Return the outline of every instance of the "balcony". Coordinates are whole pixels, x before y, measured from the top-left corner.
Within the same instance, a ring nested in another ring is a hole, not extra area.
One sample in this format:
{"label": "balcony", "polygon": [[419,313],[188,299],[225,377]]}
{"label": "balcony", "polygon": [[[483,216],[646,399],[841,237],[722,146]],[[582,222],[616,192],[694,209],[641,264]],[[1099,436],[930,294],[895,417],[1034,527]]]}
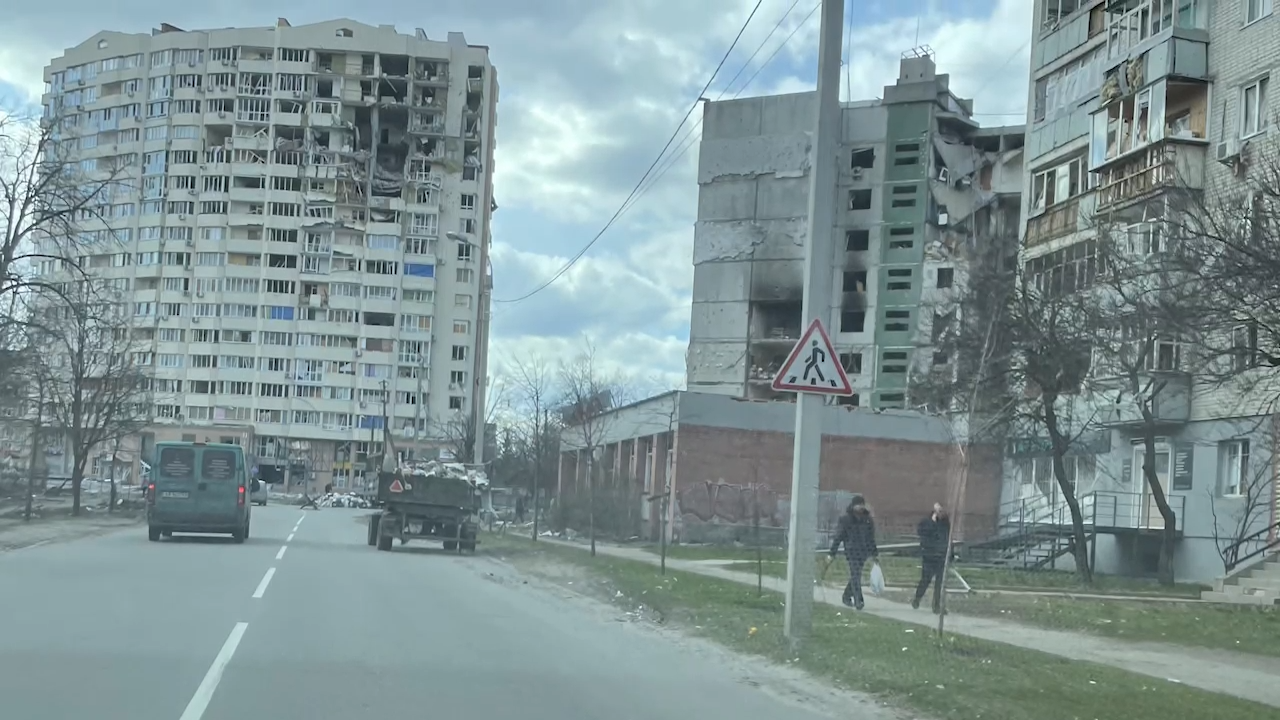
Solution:
{"label": "balcony", "polygon": [[[1114,98],[1093,115],[1089,155],[1091,172],[1098,174],[1101,188],[1098,201],[1099,209],[1147,197],[1175,184],[1197,190],[1203,187],[1204,163],[1207,144],[1208,84],[1199,82],[1179,82],[1162,80],[1132,95]],[[1117,80],[1109,80],[1103,91],[1106,97],[1109,88],[1118,90]]]}
{"label": "balcony", "polygon": [[1170,140],[1164,140],[1129,155],[1099,172],[1099,185],[1097,203],[1099,211],[1114,210],[1136,202],[1152,198],[1173,187],[1198,190],[1203,188],[1206,148],[1204,144],[1188,144]]}
{"label": "balcony", "polygon": [[[1149,372],[1143,380],[1144,387],[1155,395],[1151,410],[1155,424],[1162,426],[1178,426],[1187,423],[1190,416],[1192,378],[1187,372],[1154,370]],[[1092,403],[1097,410],[1096,423],[1101,427],[1126,429],[1140,427],[1145,421],[1130,392],[1118,382],[1092,391]]]}
{"label": "balcony", "polygon": [[1081,210],[1081,197],[1077,196],[1068,201],[1049,208],[1043,213],[1028,220],[1024,242],[1024,248],[1032,248],[1046,243],[1057,238],[1071,235],[1079,230]]}
{"label": "balcony", "polygon": [[1208,30],[1210,0],[1111,0],[1107,6],[1107,57],[1111,60],[1124,59],[1149,40],[1176,28]]}

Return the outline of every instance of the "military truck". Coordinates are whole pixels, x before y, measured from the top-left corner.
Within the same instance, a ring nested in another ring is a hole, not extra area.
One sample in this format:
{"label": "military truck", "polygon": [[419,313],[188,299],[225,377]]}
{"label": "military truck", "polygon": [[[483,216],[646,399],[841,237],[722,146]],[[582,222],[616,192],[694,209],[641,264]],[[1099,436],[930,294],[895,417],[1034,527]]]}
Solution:
{"label": "military truck", "polygon": [[368,527],[368,544],[382,551],[390,551],[396,539],[403,545],[411,539],[441,540],[446,551],[475,552],[483,492],[488,483],[483,473],[468,469],[460,465],[432,462],[380,473],[376,498],[381,510],[370,515]]}

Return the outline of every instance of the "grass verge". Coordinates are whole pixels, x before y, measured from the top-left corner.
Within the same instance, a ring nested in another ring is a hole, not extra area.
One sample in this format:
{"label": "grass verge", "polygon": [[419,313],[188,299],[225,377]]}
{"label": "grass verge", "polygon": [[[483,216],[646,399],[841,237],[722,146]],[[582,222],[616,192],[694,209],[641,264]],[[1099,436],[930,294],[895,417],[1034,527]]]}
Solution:
{"label": "grass verge", "polygon": [[1280,718],[1278,709],[1092,663],[1074,661],[998,643],[953,635],[941,640],[921,628],[869,615],[815,606],[812,637],[798,654],[789,653],[782,631],[782,595],[767,591],[761,595],[741,584],[674,570],[662,577],[651,564],[601,555],[593,558],[581,550],[507,537],[485,542],[487,552],[500,554],[518,566],[525,561],[551,560],[573,564],[589,571],[599,596],[646,607],[664,621],[738,651],[790,663],[847,688],[872,694],[879,700],[938,718],[983,718],[987,720],[1079,720],[1083,718],[1122,718],[1126,720],[1163,720],[1167,717],[1193,717],[1199,720],[1234,720],[1241,717]]}
{"label": "grass verge", "polygon": [[[1049,629],[1080,632],[1127,640],[1160,642],[1280,657],[1280,612],[1262,607],[1155,601],[1111,600],[1092,598],[979,593],[972,595],[949,595],[949,608],[956,613],[1007,620]],[[882,564],[888,585],[902,590],[903,599],[918,579],[919,566],[903,558],[882,558]],[[774,577],[786,577],[786,562],[766,562],[763,567],[764,574]],[[754,562],[739,562],[726,565],[725,569],[754,574],[758,568]],[[1107,594],[1098,588],[1083,588],[1076,584],[1042,589]],[[832,571],[827,579],[831,584],[843,585],[848,573]],[[989,587],[974,581],[962,567],[961,574],[976,588]],[[1003,589],[1020,590],[1029,588],[1012,584]],[[1107,580],[1100,578],[1099,586],[1106,587]],[[1112,586],[1112,594],[1123,593]]]}

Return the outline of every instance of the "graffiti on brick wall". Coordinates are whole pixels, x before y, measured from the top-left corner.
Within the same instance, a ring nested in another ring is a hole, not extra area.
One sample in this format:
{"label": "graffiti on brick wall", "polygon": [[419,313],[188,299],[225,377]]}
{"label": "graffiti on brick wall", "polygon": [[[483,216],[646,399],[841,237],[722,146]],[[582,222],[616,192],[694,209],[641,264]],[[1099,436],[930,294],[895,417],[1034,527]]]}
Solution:
{"label": "graffiti on brick wall", "polygon": [[742,525],[754,525],[757,511],[761,527],[784,527],[789,507],[788,497],[763,484],[739,484],[722,482],[704,481],[685,485],[676,491],[677,512],[683,521]]}

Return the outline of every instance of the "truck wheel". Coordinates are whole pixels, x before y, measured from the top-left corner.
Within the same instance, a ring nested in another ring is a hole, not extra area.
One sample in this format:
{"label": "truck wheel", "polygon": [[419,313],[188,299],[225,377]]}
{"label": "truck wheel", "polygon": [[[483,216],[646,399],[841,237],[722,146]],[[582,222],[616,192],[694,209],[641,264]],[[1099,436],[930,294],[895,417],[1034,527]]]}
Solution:
{"label": "truck wheel", "polygon": [[462,542],[461,547],[462,551],[469,553],[474,553],[476,550],[476,543],[473,541]]}
{"label": "truck wheel", "polygon": [[389,535],[385,534],[379,534],[377,541],[377,549],[380,551],[391,551],[393,538]]}
{"label": "truck wheel", "polygon": [[369,516],[368,527],[368,531],[367,544],[370,546],[376,546],[378,539],[379,521],[379,517],[376,513]]}
{"label": "truck wheel", "polygon": [[443,546],[445,551],[456,551],[458,548],[458,541],[444,541]]}
{"label": "truck wheel", "polygon": [[161,537],[161,530],[154,526],[148,525],[148,537],[149,541],[154,542],[158,542]]}

